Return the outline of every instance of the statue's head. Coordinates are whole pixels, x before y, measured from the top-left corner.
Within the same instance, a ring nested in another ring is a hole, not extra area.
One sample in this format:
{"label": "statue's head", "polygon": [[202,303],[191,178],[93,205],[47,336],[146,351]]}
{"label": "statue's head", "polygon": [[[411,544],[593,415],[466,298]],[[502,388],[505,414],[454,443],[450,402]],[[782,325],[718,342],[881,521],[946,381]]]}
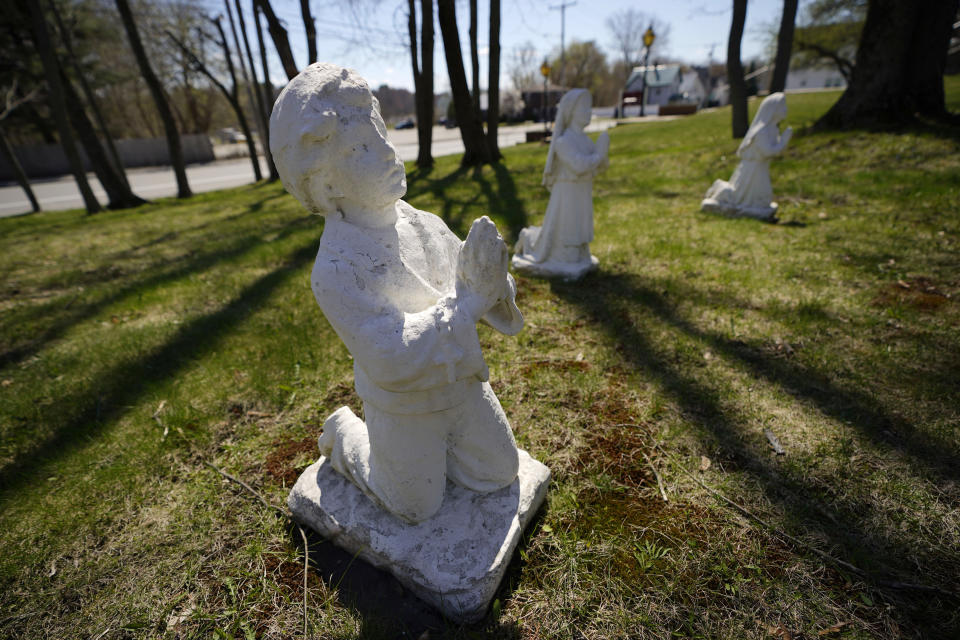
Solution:
{"label": "statue's head", "polygon": [[557,106],[557,110],[554,127],[562,132],[571,127],[581,130],[590,122],[591,117],[592,99],[590,93],[585,89],[572,89],[564,94]]}
{"label": "statue's head", "polygon": [[328,63],[313,63],[292,79],[280,94],[274,105],[270,121],[270,148],[284,187],[313,213],[325,215],[338,211],[345,200],[372,208],[386,207],[403,196],[407,189],[403,164],[386,137],[386,128],[379,111],[379,105],[365,80],[352,70]]}
{"label": "statue's head", "polygon": [[759,107],[754,120],[758,120],[768,124],[777,124],[787,117],[787,108],[785,96],[783,92],[777,92],[769,95],[763,101]]}

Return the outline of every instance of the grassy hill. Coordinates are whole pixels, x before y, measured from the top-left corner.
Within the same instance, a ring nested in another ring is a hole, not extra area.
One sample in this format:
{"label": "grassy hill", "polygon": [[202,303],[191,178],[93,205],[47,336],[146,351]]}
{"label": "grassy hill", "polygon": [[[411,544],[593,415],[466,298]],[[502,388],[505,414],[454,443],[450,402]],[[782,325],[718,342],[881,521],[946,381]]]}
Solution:
{"label": "grassy hill", "polygon": [[[393,582],[314,536],[305,595],[301,534],[206,462],[254,486],[272,504],[281,505],[298,472],[316,457],[315,439],[326,415],[344,403],[360,409],[352,388],[352,361],[312,299],[307,280],[323,225],[276,185],[263,184],[87,217],[75,210],[0,220],[0,633],[11,638],[288,638],[302,634],[304,596],[311,637],[412,637],[587,638],[950,637],[960,625],[960,304],[960,135],[925,126],[895,133],[799,134],[771,170],[782,223],[773,225],[701,214],[699,200],[715,178],[728,178],[736,165],[728,108],[674,121],[623,126],[612,130],[611,167],[595,184],[596,255],[602,268],[576,284],[517,278],[527,326],[516,339],[480,329],[492,381],[522,445],[554,471],[546,508],[524,538],[490,615],[481,625],[461,628],[441,620]],[[539,224],[549,196],[540,184],[545,147],[525,145],[506,150],[504,164],[474,172],[444,157],[433,171],[408,173],[410,203],[441,215],[462,238],[474,217],[489,213],[511,242],[526,224]],[[800,130],[828,108],[838,93],[790,95],[788,124]],[[951,108],[960,110],[960,83],[950,79]],[[764,431],[775,434],[787,453],[774,455]]]}

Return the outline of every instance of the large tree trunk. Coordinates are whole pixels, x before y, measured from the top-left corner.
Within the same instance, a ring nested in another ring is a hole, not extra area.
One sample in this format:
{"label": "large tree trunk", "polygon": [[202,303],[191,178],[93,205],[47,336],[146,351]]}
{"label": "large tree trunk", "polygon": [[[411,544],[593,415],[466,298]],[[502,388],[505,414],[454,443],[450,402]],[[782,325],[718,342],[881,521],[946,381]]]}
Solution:
{"label": "large tree trunk", "polygon": [[727,71],[732,112],[732,132],[734,138],[741,138],[745,136],[748,129],[747,96],[747,91],[741,59],[741,42],[744,29],[747,5],[747,0],[733,0],[733,14],[727,50]]}
{"label": "large tree trunk", "polygon": [[33,212],[37,212],[41,211],[41,207],[31,187],[29,179],[22,167],[1,125],[0,127],[0,149],[13,170],[18,183],[24,191],[30,201]]}
{"label": "large tree trunk", "polygon": [[837,102],[816,124],[816,128],[839,128],[899,125],[911,121],[917,114],[939,118],[947,117],[943,86],[943,75],[953,19],[957,12],[958,0],[930,0],[922,3],[911,0],[870,0],[850,84]]}
{"label": "large tree trunk", "polygon": [[294,78],[298,72],[293,56],[289,42],[287,32],[274,12],[270,4],[269,0],[254,0],[255,6],[260,9],[267,21],[269,32],[277,50],[278,55],[285,72],[289,80]]}
{"label": "large tree trunk", "polygon": [[97,136],[94,128],[84,109],[79,96],[69,80],[61,69],[61,81],[67,103],[73,106],[68,112],[72,127],[85,151],[90,164],[108,197],[108,208],[113,209],[131,208],[146,203],[146,200],[136,196],[114,168],[105,150]]}
{"label": "large tree trunk", "polygon": [[[240,127],[246,139],[249,153],[253,167],[255,181],[259,182],[263,178],[260,167],[258,154],[252,133],[239,100],[238,83],[230,51],[222,25],[219,17],[213,21],[220,38],[220,45],[227,63],[228,72],[231,79],[232,87],[230,91],[225,93],[237,116]],[[242,61],[242,55],[238,48],[238,55]],[[213,78],[213,74],[208,72],[208,77]],[[221,92],[225,91],[221,84]]]}
{"label": "large tree trunk", "polygon": [[[280,179],[278,174],[269,145],[269,117],[264,100],[264,95],[258,79],[254,58],[247,33],[242,8],[239,0],[234,0],[239,24],[250,69],[252,89],[254,95],[261,135],[261,142],[268,167],[271,182]],[[229,0],[225,0],[228,4]]]}
{"label": "large tree trunk", "polygon": [[[274,92],[272,84],[270,80],[269,69],[265,44],[259,14],[259,12],[256,7],[256,0],[254,0],[254,7],[255,29],[257,34],[259,50],[264,77],[262,89],[261,93],[263,97],[264,107],[263,112],[266,124],[267,137],[264,142],[265,146],[269,150],[270,141],[269,120],[272,110],[274,102]],[[270,170],[271,182],[280,178],[271,154],[268,158]]]}
{"label": "large tree trunk", "polygon": [[774,68],[769,89],[770,94],[784,91],[792,53],[796,14],[798,6],[798,0],[784,0],[780,26],[777,41],[777,49],[774,64]]}
{"label": "large tree trunk", "polygon": [[454,0],[438,0],[438,19],[440,27],[456,116],[465,150],[460,164],[466,166],[488,164],[491,160],[479,114],[474,108],[466,78],[456,20]]}
{"label": "large tree trunk", "polygon": [[308,48],[308,64],[314,64],[317,60],[317,41],[315,23],[310,10],[309,0],[300,0],[301,12],[305,28],[306,37]]}
{"label": "large tree trunk", "polygon": [[433,122],[433,65],[434,43],[432,0],[421,0],[421,13],[420,64],[418,64],[418,45],[415,0],[408,0],[408,24],[415,89],[415,101],[417,118],[418,148],[417,166],[421,168],[433,167],[433,159],[431,150]]}
{"label": "large tree trunk", "polygon": [[488,82],[487,142],[490,155],[492,161],[499,161],[502,156],[499,150],[497,137],[498,133],[499,107],[500,45],[500,0],[490,0],[490,31],[489,35]]}
{"label": "large tree trunk", "polygon": [[49,91],[49,101],[60,136],[60,140],[89,215],[101,211],[101,206],[95,197],[87,180],[86,175],[69,122],[65,100],[60,78],[60,71],[41,8],[37,2],[28,0],[24,3],[30,16],[32,37],[42,64]]}
{"label": "large tree trunk", "polygon": [[174,170],[178,186],[178,198],[186,198],[192,195],[187,178],[180,139],[172,113],[161,83],[152,69],[142,43],[131,11],[127,0],[115,0],[119,12],[132,49],[143,77],[148,86],[163,124],[168,145],[171,162]]}
{"label": "large tree trunk", "polygon": [[469,32],[472,78],[472,93],[473,105],[478,114],[481,113],[480,106],[480,85],[479,81],[480,77],[478,38],[478,13],[477,0],[470,0],[469,4],[470,18]]}
{"label": "large tree trunk", "polygon": [[146,202],[133,195],[126,175],[124,166],[102,114],[95,96],[87,80],[73,47],[71,34],[64,24],[56,2],[52,1],[50,5],[63,43],[67,51],[71,65],[79,82],[88,106],[99,128],[106,143],[106,150],[109,154],[112,165],[127,191],[131,200],[135,199]]}

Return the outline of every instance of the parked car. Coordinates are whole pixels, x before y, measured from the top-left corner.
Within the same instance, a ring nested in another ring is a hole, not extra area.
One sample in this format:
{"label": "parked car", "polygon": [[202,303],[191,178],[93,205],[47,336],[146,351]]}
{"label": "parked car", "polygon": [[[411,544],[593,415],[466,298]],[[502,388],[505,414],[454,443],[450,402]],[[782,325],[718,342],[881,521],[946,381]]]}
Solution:
{"label": "parked car", "polygon": [[415,123],[413,119],[408,118],[399,122],[395,125],[395,129],[399,130],[404,129],[411,129],[415,127]]}

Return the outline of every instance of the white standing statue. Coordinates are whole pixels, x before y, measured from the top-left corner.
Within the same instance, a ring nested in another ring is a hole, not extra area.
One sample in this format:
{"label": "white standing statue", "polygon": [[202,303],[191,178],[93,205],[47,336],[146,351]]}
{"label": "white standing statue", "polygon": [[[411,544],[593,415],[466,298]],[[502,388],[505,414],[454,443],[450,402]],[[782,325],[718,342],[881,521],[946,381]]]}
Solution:
{"label": "white standing statue", "polygon": [[593,238],[593,177],[608,166],[609,137],[606,132],[601,133],[595,144],[584,131],[591,118],[592,98],[586,89],[573,89],[564,95],[558,105],[555,124],[544,170],[543,183],[551,193],[542,227],[528,227],[522,230],[516,244],[512,264],[518,272],[547,276],[558,276],[568,279],[577,279],[597,266],[598,260],[591,255],[589,245]]}
{"label": "white standing statue", "polygon": [[770,161],[786,147],[792,135],[792,128],[787,127],[781,136],[778,124],[788,115],[784,93],[773,93],[762,102],[752,123],[737,152],[741,160],[730,181],[716,180],[707,192],[701,206],[703,211],[736,216],[744,216],[774,221],[778,205],[774,202],[769,170]]}
{"label": "white standing statue", "polygon": [[365,81],[353,71],[331,64],[311,64],[288,84],[275,103],[270,122],[270,145],[283,185],[309,210],[326,218],[311,279],[314,295],[329,322],[353,356],[356,391],[363,402],[363,420],[343,406],[327,418],[318,444],[322,457],[301,476],[287,500],[295,516],[341,546],[394,573],[406,585],[456,619],[474,619],[482,614],[494,593],[522,531],[544,498],[550,471],[517,448],[509,422],[487,380],[488,372],[478,340],[477,323],[482,321],[508,336],[519,332],[524,322],[515,302],[515,284],[508,272],[507,249],[494,224],[485,216],[475,221],[464,243],[437,216],[416,209],[400,199],[406,192],[404,165],[387,139],[378,104]]}

